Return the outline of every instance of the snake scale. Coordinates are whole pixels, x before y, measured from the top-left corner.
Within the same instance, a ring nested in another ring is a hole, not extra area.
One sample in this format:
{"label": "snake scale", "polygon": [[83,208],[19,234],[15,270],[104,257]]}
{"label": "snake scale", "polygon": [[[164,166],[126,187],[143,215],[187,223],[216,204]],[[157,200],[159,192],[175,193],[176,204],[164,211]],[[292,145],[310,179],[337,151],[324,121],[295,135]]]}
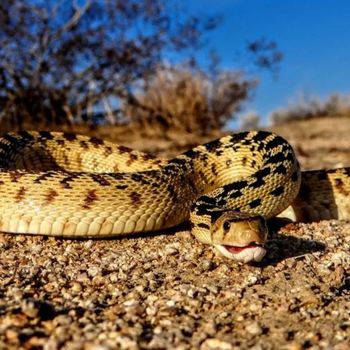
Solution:
{"label": "snake scale", "polygon": [[245,262],[261,260],[265,253],[264,244],[267,234],[265,220],[278,215],[301,221],[306,221],[335,218],[350,219],[350,168],[301,172],[292,148],[283,138],[270,132],[256,131],[237,133],[196,147],[170,160],[163,160],[134,150],[92,137],[60,132],[49,132],[21,131],[5,134],[0,139],[0,231],[5,232],[70,237],[106,237],[158,230],[174,226],[190,218],[192,232],[200,242],[213,245],[224,256]]}

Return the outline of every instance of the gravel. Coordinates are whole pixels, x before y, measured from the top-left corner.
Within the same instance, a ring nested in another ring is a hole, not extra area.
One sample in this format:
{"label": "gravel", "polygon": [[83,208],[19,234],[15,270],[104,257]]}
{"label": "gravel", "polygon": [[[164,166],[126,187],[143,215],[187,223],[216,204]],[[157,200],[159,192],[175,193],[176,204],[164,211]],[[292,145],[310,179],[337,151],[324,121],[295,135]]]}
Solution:
{"label": "gravel", "polygon": [[38,237],[0,235],[0,279],[0,349],[32,348],[55,349],[162,349],[166,348],[183,349],[269,349],[283,346],[287,349],[322,348],[346,349],[350,341],[350,254],[350,224],[333,221],[309,224],[290,224],[277,233],[273,233],[268,243],[268,254],[261,264],[241,265],[216,255],[213,250],[198,243],[187,230],[160,235],[118,240],[80,241]]}
{"label": "gravel", "polygon": [[267,246],[268,253],[261,263],[243,265],[218,256],[212,248],[198,243],[190,234],[186,225],[157,235],[152,234],[125,239],[103,240],[74,240],[18,235],[0,234],[0,349],[42,349],[46,350],[67,349],[99,350],[122,349],[198,349],[202,350],[265,349],[328,349],[343,350],[350,349],[350,223],[334,220],[308,224],[289,224],[278,230],[275,222],[270,225],[272,231]]}

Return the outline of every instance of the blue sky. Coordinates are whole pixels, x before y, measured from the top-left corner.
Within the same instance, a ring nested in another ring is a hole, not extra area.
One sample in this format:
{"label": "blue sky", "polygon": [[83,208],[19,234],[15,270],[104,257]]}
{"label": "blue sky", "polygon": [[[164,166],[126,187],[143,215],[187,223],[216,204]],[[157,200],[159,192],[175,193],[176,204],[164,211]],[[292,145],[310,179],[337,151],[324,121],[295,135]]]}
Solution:
{"label": "blue sky", "polygon": [[[276,41],[284,56],[278,80],[274,80],[271,75],[266,72],[257,72],[260,82],[252,101],[248,102],[245,110],[254,110],[258,112],[266,123],[268,113],[279,107],[283,107],[303,94],[307,95],[325,97],[336,92],[344,94],[350,93],[350,0],[191,0],[185,2],[189,12],[199,15],[207,15],[220,14],[224,16],[223,21],[219,27],[208,35],[210,41],[208,47],[215,48],[222,58],[222,67],[227,68],[240,68],[237,58],[237,51],[243,51],[247,41],[263,37]],[[202,59],[206,59],[203,54]]]}

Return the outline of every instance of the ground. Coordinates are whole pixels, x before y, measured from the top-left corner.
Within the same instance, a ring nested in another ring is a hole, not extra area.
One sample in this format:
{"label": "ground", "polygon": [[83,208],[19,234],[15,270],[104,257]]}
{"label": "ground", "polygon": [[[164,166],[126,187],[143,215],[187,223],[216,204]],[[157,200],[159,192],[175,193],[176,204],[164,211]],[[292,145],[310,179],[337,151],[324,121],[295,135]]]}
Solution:
{"label": "ground", "polygon": [[[160,234],[115,240],[67,240],[17,235],[0,234],[0,349],[73,349],[96,350],[121,349],[195,349],[207,350],[222,349],[332,349],[341,350],[350,349],[350,223],[334,221],[306,224],[289,224],[281,229],[273,228],[267,245],[268,253],[262,262],[254,265],[242,265],[218,256],[210,247],[199,244],[190,234],[187,225]],[[324,118],[307,121],[292,122],[272,128],[292,142],[304,169],[341,166],[350,166],[350,120],[346,118]],[[133,146],[141,146],[134,141]]]}

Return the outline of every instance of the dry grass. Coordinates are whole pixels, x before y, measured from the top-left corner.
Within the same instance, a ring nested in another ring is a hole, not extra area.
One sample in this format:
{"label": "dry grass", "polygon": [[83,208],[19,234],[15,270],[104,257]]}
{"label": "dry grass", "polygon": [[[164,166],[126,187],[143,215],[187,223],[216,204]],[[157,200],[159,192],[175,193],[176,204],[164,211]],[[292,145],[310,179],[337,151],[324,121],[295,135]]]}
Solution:
{"label": "dry grass", "polygon": [[221,130],[226,124],[241,107],[242,102],[246,100],[251,89],[255,86],[256,82],[244,79],[241,72],[223,72],[213,79],[201,71],[178,67],[167,68],[159,68],[154,77],[144,88],[144,92],[136,95],[137,99],[123,105],[122,112],[128,120],[146,130],[152,130],[157,134],[186,133],[209,134],[214,130]]}
{"label": "dry grass", "polygon": [[334,116],[350,116],[350,95],[345,95],[333,94],[325,99],[321,99],[316,97],[307,97],[303,96],[297,101],[284,108],[277,109],[270,114],[270,121],[274,124],[278,124],[298,119],[307,119]]}

